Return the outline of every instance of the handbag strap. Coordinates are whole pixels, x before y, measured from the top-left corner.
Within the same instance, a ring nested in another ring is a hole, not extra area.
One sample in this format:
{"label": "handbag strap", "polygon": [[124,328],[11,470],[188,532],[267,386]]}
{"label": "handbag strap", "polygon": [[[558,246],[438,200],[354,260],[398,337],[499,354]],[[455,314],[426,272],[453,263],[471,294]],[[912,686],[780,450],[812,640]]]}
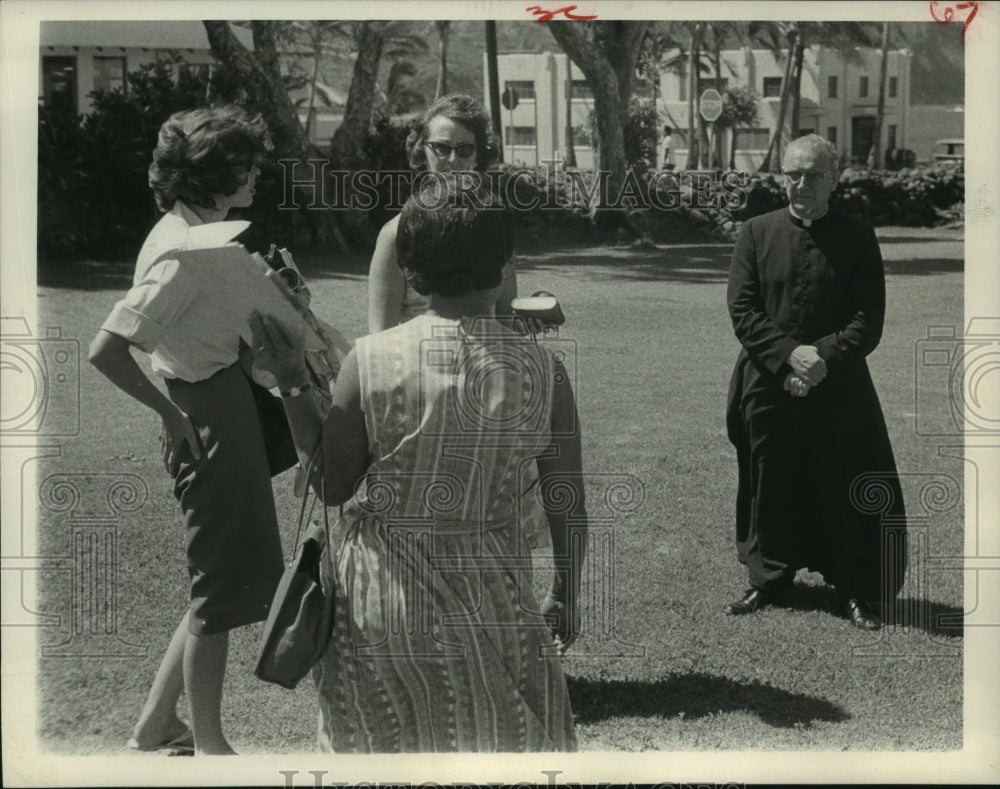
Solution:
{"label": "handbag strap", "polygon": [[[323,448],[322,440],[320,440],[307,466],[305,474],[305,488],[303,493],[294,545],[298,546],[303,530],[304,525],[312,516],[315,504],[319,497],[312,493],[311,479],[317,463],[321,460]],[[306,509],[310,498],[310,494],[314,496],[307,515]],[[324,518],[326,518],[326,506],[324,502]],[[325,528],[328,532],[328,523]]]}
{"label": "handbag strap", "polygon": [[[306,485],[301,506],[294,545],[298,546],[303,530],[304,524],[311,519],[316,503],[321,498],[313,493],[313,503],[309,506],[308,515],[306,511],[306,505],[312,491],[312,487],[310,483],[312,475],[317,463],[321,463],[323,446],[322,439],[311,457],[306,472]],[[328,545],[330,540],[330,528],[327,503],[322,501],[325,536]],[[343,518],[343,506],[342,503],[339,507],[339,516]]]}

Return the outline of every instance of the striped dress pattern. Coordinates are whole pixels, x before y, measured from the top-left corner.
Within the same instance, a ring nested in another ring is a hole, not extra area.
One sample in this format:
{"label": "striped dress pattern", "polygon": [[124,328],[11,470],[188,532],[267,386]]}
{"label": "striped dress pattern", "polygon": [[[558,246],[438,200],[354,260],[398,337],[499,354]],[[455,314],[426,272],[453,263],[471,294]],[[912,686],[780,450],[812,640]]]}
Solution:
{"label": "striped dress pattern", "polygon": [[455,321],[424,314],[384,332],[359,339],[356,348],[370,453],[369,472],[333,529],[323,569],[324,584],[335,586],[336,610],[333,645],[314,670],[320,704],[319,736],[322,749],[337,752],[511,752],[576,750],[576,741],[565,676],[532,590],[530,535],[518,513],[525,485],[535,478],[535,458],[548,447],[554,370],[551,353],[488,319]]}

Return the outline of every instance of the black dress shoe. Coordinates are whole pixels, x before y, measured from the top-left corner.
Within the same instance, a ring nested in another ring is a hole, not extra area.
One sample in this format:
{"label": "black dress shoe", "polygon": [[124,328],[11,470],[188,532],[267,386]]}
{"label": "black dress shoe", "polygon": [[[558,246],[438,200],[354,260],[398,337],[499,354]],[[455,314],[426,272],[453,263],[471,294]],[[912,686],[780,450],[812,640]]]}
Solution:
{"label": "black dress shoe", "polygon": [[842,613],[854,626],[864,630],[873,631],[879,630],[882,625],[881,621],[876,613],[864,602],[855,598],[850,598],[842,603]]}
{"label": "black dress shoe", "polygon": [[727,614],[732,615],[743,615],[753,613],[760,609],[765,607],[773,602],[773,595],[765,590],[755,588],[750,590],[740,599],[727,604],[724,609]]}

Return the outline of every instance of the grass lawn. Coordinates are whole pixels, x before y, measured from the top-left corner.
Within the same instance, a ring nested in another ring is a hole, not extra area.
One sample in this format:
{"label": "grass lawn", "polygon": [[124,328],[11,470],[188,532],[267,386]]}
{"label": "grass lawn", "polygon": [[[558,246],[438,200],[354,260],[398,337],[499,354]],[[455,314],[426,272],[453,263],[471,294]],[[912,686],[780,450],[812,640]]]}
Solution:
{"label": "grass lawn", "polygon": [[[903,477],[907,508],[924,551],[915,551],[901,606],[917,616],[876,636],[856,630],[833,613],[834,597],[817,576],[801,573],[790,606],[736,619],[725,617],[721,606],[745,591],[746,575],[736,560],[732,534],[737,463],[723,426],[726,390],[737,348],[725,309],[725,284],[730,248],[724,245],[685,245],[652,252],[612,248],[525,250],[520,256],[520,292],[547,289],[558,295],[568,320],[557,341],[576,348],[575,368],[590,510],[595,521],[587,588],[586,632],[566,660],[582,750],[943,750],[962,746],[962,642],[960,630],[947,628],[937,615],[962,613],[962,574],[924,567],[922,556],[963,554],[961,497],[931,511],[920,491],[930,481],[962,480],[962,459],[937,455],[941,438],[918,436],[914,414],[916,386],[930,399],[946,397],[947,381],[917,365],[917,345],[931,325],[962,324],[962,243],[958,233],[880,230],[887,264],[888,316],[884,337],[870,361]],[[40,475],[88,472],[137,475],[149,490],[142,510],[122,516],[117,531],[117,634],[121,640],[145,648],[145,657],[40,659],[40,733],[44,746],[60,753],[121,753],[187,595],[183,526],[158,456],[158,420],[82,364],[81,434],[64,444],[61,456],[44,460]],[[293,693],[263,684],[251,677],[259,626],[234,633],[223,715],[232,744],[241,753],[307,752],[315,747],[316,702],[309,682]],[[64,337],[81,339],[81,352],[127,283],[96,266],[72,288],[59,284],[39,288],[39,326],[61,325]],[[330,264],[304,254],[302,264],[313,286],[315,311],[352,338],[364,332],[366,321],[366,263],[356,258]],[[65,571],[42,571],[39,611],[61,615],[63,624],[40,630],[40,645],[55,644],[70,638],[71,584]],[[67,514],[40,511],[39,550],[44,555],[69,555],[71,529]],[[274,482],[288,551],[296,510],[287,475]],[[614,498],[615,481],[641,482],[642,494],[630,504]]]}

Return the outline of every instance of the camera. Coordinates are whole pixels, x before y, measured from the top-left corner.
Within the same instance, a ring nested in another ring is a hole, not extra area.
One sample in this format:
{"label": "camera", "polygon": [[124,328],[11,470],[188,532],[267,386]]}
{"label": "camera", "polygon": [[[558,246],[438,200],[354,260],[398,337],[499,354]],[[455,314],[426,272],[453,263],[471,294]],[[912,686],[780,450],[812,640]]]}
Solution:
{"label": "camera", "polygon": [[546,291],[538,291],[530,297],[519,297],[512,300],[511,307],[516,315],[523,318],[538,320],[547,327],[559,327],[565,322],[565,318],[557,299],[554,295]]}
{"label": "camera", "polygon": [[[566,376],[575,390],[577,349],[575,341],[555,338],[524,336],[499,328],[487,319],[475,319],[469,331],[462,326],[444,325],[432,327],[432,337],[420,343],[419,402],[422,432],[426,435],[453,435],[457,437],[535,435],[550,431],[552,376]],[[438,392],[446,392],[444,406],[456,419],[425,419],[428,407],[440,407]],[[570,435],[577,430],[574,423],[566,430]]]}
{"label": "camera", "polygon": [[25,318],[1,318],[0,323],[0,367],[3,371],[3,392],[0,423],[4,433],[45,436],[74,436],[80,433],[80,341],[64,338],[60,326],[48,326],[43,337],[33,337]]}
{"label": "camera", "polygon": [[970,320],[965,337],[957,337],[957,328],[953,325],[929,326],[927,337],[916,342],[915,422],[917,435],[929,436],[955,436],[967,432],[982,434],[1000,434],[1000,318],[975,317]]}

